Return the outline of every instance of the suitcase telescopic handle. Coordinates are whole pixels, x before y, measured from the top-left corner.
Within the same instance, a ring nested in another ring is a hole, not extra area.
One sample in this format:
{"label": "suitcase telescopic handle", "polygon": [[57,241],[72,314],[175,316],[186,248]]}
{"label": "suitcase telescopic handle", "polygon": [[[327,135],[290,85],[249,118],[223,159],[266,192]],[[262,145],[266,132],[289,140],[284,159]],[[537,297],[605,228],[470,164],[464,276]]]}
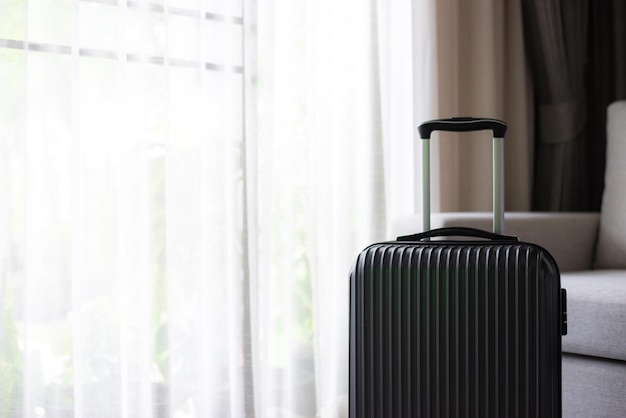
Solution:
{"label": "suitcase telescopic handle", "polygon": [[492,130],[493,136],[493,232],[500,235],[503,231],[504,217],[504,146],[503,141],[507,126],[505,122],[496,119],[465,117],[455,117],[457,118],[440,119],[428,121],[420,125],[418,129],[422,143],[422,190],[423,220],[423,230],[427,232],[430,228],[430,137],[433,131],[441,131],[464,132],[486,130]]}

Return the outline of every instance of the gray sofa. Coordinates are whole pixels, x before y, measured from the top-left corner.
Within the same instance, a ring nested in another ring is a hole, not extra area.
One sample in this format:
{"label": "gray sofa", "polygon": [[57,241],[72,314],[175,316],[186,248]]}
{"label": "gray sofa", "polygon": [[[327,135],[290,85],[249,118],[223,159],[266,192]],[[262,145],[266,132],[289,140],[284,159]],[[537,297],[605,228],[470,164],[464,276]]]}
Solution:
{"label": "gray sofa", "polygon": [[[556,259],[561,275],[562,287],[568,290],[568,335],[563,337],[563,418],[626,417],[626,100],[609,105],[607,129],[607,159],[602,207],[600,213],[506,213],[504,233],[518,236],[520,240],[537,244],[548,250]],[[491,230],[491,213],[441,213],[433,215],[431,227],[466,226]],[[421,231],[421,218],[417,215],[395,221],[391,232],[397,236]]]}

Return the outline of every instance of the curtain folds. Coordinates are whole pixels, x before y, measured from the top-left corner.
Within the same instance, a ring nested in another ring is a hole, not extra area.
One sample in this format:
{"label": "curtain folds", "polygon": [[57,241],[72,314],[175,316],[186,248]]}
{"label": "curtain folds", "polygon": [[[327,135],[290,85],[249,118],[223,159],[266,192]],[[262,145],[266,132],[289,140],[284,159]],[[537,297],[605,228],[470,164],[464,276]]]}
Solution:
{"label": "curtain folds", "polygon": [[547,1],[523,1],[525,36],[532,66],[537,106],[537,146],[534,179],[533,210],[589,210],[587,206],[589,189],[586,144],[587,100],[585,92],[585,77],[587,46],[589,1],[585,0],[563,2],[559,0]]}
{"label": "curtain folds", "polygon": [[613,100],[626,98],[624,62],[624,23],[626,19],[626,3],[621,0],[600,2],[585,0],[578,0],[573,2],[551,1],[524,1],[524,23],[529,55],[532,66],[536,95],[537,133],[537,152],[533,199],[533,208],[537,210],[580,211],[598,211],[601,206],[604,179],[606,140],[606,108]]}
{"label": "curtain folds", "polygon": [[261,400],[268,408],[286,415],[334,417],[347,415],[348,341],[348,272],[355,255],[369,243],[386,238],[387,222],[399,212],[411,213],[413,196],[412,165],[413,135],[411,37],[411,2],[307,1],[298,4],[275,0],[260,0],[259,5],[259,170],[258,174],[260,278],[259,304],[266,309],[259,319],[260,335],[267,340],[261,351]]}
{"label": "curtain folds", "polygon": [[588,62],[586,79],[588,135],[587,148],[589,163],[589,180],[590,184],[589,197],[589,210],[600,211],[602,200],[605,170],[607,106],[614,101],[626,99],[626,35],[626,2],[622,0],[602,1],[604,2],[591,1],[590,5]]}

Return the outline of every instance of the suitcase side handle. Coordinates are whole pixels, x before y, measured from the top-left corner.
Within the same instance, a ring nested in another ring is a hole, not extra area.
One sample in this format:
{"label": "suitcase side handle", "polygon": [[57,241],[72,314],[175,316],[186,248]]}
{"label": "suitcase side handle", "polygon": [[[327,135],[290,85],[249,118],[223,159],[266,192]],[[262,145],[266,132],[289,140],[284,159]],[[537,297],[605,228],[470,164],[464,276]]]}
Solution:
{"label": "suitcase side handle", "polygon": [[420,233],[404,236],[400,236],[395,239],[398,241],[423,241],[431,239],[429,238],[442,237],[447,237],[458,236],[485,239],[495,241],[517,242],[519,241],[518,237],[514,236],[498,234],[479,229],[466,227],[447,227],[443,228],[434,229]]}
{"label": "suitcase side handle", "polygon": [[422,201],[423,209],[422,214],[423,222],[422,227],[425,231],[430,229],[430,137],[432,132],[438,130],[446,131],[463,132],[483,130],[493,130],[493,156],[492,160],[493,168],[493,233],[502,233],[504,225],[504,138],[507,127],[505,122],[496,119],[465,117],[455,117],[455,118],[431,120],[419,125],[418,130],[422,141]]}
{"label": "suitcase side handle", "polygon": [[489,130],[493,131],[493,137],[500,138],[504,138],[507,128],[506,123],[497,119],[466,117],[452,117],[454,118],[432,120],[423,123],[418,128],[421,139],[430,139],[432,132],[437,131],[466,132],[472,131]]}

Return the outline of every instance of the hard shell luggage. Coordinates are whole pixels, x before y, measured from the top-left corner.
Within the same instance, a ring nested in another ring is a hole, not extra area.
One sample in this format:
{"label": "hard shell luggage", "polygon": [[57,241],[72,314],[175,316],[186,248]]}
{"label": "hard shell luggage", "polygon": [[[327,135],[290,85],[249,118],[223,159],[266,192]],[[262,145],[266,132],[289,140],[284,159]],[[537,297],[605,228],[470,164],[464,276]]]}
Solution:
{"label": "hard shell luggage", "polygon": [[558,268],[552,256],[542,248],[502,234],[503,220],[503,181],[502,150],[506,124],[494,119],[454,118],[425,122],[419,129],[422,140],[424,163],[424,229],[430,229],[429,168],[429,139],[434,130],[459,131],[492,130],[494,135],[494,232],[465,228],[437,229],[369,246],[359,254],[350,274],[350,418],[436,417],[561,417],[561,336],[566,334],[566,292],[561,288]]}

